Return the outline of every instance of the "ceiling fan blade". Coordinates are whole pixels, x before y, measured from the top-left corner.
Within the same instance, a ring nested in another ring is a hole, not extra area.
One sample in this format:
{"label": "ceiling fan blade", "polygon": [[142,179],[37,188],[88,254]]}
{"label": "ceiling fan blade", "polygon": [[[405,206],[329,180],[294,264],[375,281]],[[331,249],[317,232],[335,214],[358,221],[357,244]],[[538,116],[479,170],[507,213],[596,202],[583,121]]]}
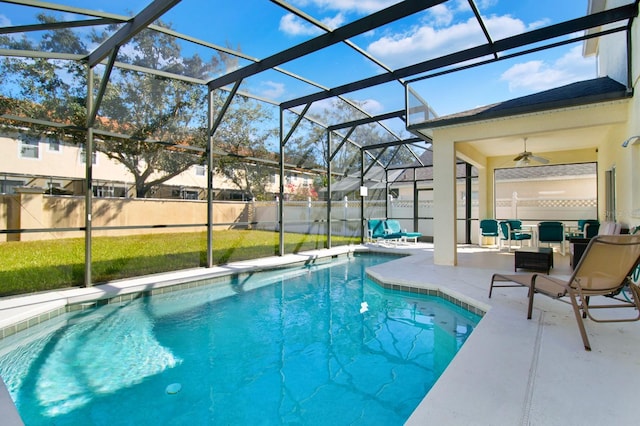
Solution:
{"label": "ceiling fan blade", "polygon": [[516,162],[522,160],[524,158],[528,157],[528,153],[524,152],[519,154],[512,160]]}
{"label": "ceiling fan blade", "polygon": [[531,155],[530,158],[532,160],[538,162],[542,164],[548,164],[549,162],[549,160],[545,158],[537,156]]}

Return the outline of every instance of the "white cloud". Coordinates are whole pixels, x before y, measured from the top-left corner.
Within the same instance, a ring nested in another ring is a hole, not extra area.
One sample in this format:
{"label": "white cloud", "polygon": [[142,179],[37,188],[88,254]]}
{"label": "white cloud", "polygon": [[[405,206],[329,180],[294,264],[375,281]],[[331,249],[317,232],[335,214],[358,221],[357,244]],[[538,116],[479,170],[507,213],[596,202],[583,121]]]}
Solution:
{"label": "white cloud", "polygon": [[[323,99],[312,103],[309,112],[314,115],[318,117],[322,117],[327,110],[335,109],[337,104],[338,100],[334,98],[327,99]],[[298,112],[302,111],[302,107],[300,107]],[[328,123],[322,123],[325,124],[330,124]]]}
{"label": "white cloud", "polygon": [[283,83],[278,83],[271,81],[266,81],[261,83],[262,86],[266,86],[266,88],[261,92],[262,96],[263,96],[269,99],[277,99],[281,97],[285,92],[285,87]]}
{"label": "white cloud", "polygon": [[535,21],[527,25],[527,29],[529,30],[533,30],[550,24],[551,23],[550,19],[546,18],[536,21]]}
{"label": "white cloud", "polygon": [[359,103],[366,112],[372,115],[376,115],[385,112],[383,104],[377,100],[373,99],[367,99],[363,101],[359,101]]}
{"label": "white cloud", "polygon": [[3,27],[7,27],[11,26],[11,20],[4,15],[0,14],[0,26]]}
{"label": "white cloud", "polygon": [[453,20],[454,12],[445,4],[439,4],[429,9],[429,14],[433,21],[434,25],[441,26],[446,26],[450,25]]}
{"label": "white cloud", "polygon": [[282,31],[287,34],[296,36],[301,35],[317,35],[322,33],[322,30],[311,25],[303,21],[294,15],[290,13],[283,16],[280,21],[279,28]]}
{"label": "white cloud", "polygon": [[342,13],[338,13],[336,16],[322,19],[322,23],[331,29],[335,29],[341,26],[344,22],[345,21],[344,16]]}
{"label": "white cloud", "polygon": [[595,77],[595,58],[591,57],[585,59],[582,55],[582,46],[579,45],[574,47],[563,56],[554,62],[550,63],[539,60],[526,62],[514,65],[504,72],[501,76],[501,80],[508,82],[510,91],[522,90],[527,91],[539,91],[561,86],[570,83]]}
{"label": "white cloud", "polygon": [[[290,13],[283,16],[280,21],[279,28],[282,31],[286,34],[295,36],[304,35],[316,36],[324,33],[324,30],[318,28],[313,25],[308,23],[294,15]],[[340,13],[332,17],[324,18],[321,22],[329,28],[334,29],[342,25],[345,19],[343,15]]]}
{"label": "white cloud", "polygon": [[[456,51],[470,48],[487,42],[484,35],[475,18],[469,18],[468,20],[445,28],[439,29],[431,25],[412,28],[406,33],[383,37],[370,44],[367,50],[385,63],[393,67],[399,67],[436,57]],[[516,34],[521,33],[526,29],[526,25],[520,20],[507,16],[494,16],[485,19],[485,23],[493,39],[498,40]]]}
{"label": "white cloud", "polygon": [[[457,0],[454,2],[449,2],[440,4],[432,7],[427,10],[427,18],[429,22],[437,26],[444,25],[449,25],[453,20],[454,15],[457,13],[468,13],[472,12],[468,0]],[[481,0],[475,2],[480,12],[486,11],[497,3],[498,0]]]}

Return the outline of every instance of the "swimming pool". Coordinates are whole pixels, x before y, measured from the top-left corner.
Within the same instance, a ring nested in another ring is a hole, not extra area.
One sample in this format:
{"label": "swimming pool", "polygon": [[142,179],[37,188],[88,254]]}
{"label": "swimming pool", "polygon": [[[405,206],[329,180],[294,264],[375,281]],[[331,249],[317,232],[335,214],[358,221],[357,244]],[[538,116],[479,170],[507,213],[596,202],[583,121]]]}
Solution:
{"label": "swimming pool", "polygon": [[223,282],[68,314],[0,342],[0,372],[26,425],[55,424],[135,425],[282,424],[402,424],[421,401],[481,318],[437,297],[386,290],[365,278],[365,267],[394,259],[388,256],[356,255],[339,259],[330,263],[235,277]]}

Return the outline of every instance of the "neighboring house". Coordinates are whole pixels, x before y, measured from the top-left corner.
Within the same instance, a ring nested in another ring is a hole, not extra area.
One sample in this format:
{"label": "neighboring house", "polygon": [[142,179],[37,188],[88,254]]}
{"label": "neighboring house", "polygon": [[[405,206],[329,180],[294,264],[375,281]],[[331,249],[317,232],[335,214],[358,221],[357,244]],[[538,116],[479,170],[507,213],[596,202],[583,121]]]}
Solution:
{"label": "neighboring house", "polygon": [[[83,146],[68,143],[46,135],[37,136],[3,126],[0,130],[0,194],[12,194],[15,187],[39,187],[52,194],[67,195],[83,195],[84,189],[82,182],[85,176],[85,152]],[[94,152],[92,172],[93,180],[93,192],[95,197],[117,197],[126,198],[135,197],[135,186],[133,176],[122,164],[109,158],[104,153]],[[178,199],[206,199],[207,181],[206,166],[194,165],[184,172],[155,189],[149,196],[153,198]],[[246,194],[224,176],[217,174],[213,179],[214,199],[251,201]],[[303,172],[286,172],[285,193],[291,195],[313,193],[313,176]],[[274,197],[279,191],[279,175],[275,173],[271,176],[267,191]]]}

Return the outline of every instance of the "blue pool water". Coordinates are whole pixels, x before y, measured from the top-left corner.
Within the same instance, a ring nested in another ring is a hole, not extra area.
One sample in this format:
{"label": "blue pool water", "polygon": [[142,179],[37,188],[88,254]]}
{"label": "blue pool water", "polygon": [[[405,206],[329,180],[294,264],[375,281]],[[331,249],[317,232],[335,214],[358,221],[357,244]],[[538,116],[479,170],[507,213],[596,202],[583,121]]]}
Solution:
{"label": "blue pool water", "polygon": [[340,259],[328,265],[318,265],[251,275],[194,289],[153,296],[68,314],[0,342],[0,372],[26,425],[268,425],[277,424],[386,425],[403,424],[462,345],[481,318],[438,298],[385,290],[364,277],[365,267],[394,259],[387,256],[363,255]]}

